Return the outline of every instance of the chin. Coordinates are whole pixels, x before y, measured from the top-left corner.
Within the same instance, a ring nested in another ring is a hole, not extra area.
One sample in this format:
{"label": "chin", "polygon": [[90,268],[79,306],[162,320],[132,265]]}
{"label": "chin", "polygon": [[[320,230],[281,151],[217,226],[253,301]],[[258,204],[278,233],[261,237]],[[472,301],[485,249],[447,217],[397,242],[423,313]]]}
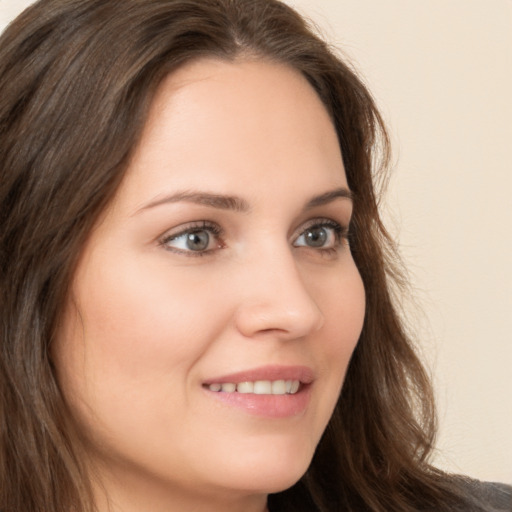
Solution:
{"label": "chin", "polygon": [[277,475],[273,474],[266,478],[264,484],[265,484],[264,491],[267,494],[272,494],[284,491],[289,488],[296,484],[305,473],[308,468],[308,465],[299,470],[299,471],[295,468],[290,468],[294,470],[291,472],[289,467],[287,472]]}
{"label": "chin", "polygon": [[[241,489],[258,493],[270,494],[283,491],[293,486],[304,474],[310,465],[314,450],[279,450],[260,450],[257,454],[253,453],[248,456],[239,458],[239,462],[231,467],[229,479],[229,485]],[[221,476],[225,477],[226,473]]]}
{"label": "chin", "polygon": [[272,494],[284,491],[297,483],[307,470],[308,466],[299,468],[286,468],[286,470],[281,470],[277,471],[274,469],[252,473],[246,477],[241,475],[234,480],[230,480],[227,484],[232,491],[237,489],[243,493],[254,494]]}

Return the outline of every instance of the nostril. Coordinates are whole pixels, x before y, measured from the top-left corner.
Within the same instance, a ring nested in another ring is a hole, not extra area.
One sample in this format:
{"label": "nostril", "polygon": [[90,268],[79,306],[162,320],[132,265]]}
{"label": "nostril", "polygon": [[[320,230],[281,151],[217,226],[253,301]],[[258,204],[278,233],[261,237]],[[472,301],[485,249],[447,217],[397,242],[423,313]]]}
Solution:
{"label": "nostril", "polygon": [[239,308],[235,320],[239,331],[246,337],[265,336],[269,335],[276,336],[282,339],[298,339],[306,336],[321,329],[324,324],[324,316],[316,304],[308,298],[302,297],[292,308],[290,305],[284,306],[283,301],[278,300],[261,304],[242,304]]}

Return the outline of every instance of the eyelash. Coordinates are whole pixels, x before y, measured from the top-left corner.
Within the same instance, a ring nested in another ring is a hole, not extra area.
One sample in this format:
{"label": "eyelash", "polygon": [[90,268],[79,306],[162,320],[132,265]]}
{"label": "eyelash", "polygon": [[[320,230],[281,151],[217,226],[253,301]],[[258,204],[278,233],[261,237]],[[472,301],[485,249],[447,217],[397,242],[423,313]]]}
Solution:
{"label": "eyelash", "polygon": [[[222,237],[225,231],[217,224],[206,221],[190,223],[177,233],[165,234],[158,242],[165,250],[190,257],[206,256],[215,251],[223,248]],[[305,247],[316,251],[326,256],[334,256],[340,249],[344,241],[347,241],[349,237],[349,229],[335,221],[330,219],[314,219],[306,224],[295,239],[294,244],[295,247]],[[205,231],[215,239],[220,241],[215,248],[196,251],[177,248],[168,245],[171,241],[176,240],[188,234],[200,233]],[[327,247],[295,246],[295,242],[308,231],[316,228],[328,228],[332,230],[335,238],[333,247]]]}
{"label": "eyelash", "polygon": [[328,257],[330,256],[334,256],[338,253],[344,242],[348,242],[349,236],[349,228],[333,220],[329,219],[314,219],[303,226],[299,235],[295,240],[304,235],[309,230],[316,228],[327,228],[332,229],[334,236],[334,247],[322,247],[316,248],[309,246],[308,248],[315,250]]}
{"label": "eyelash", "polygon": [[[199,233],[205,231],[214,236],[215,239],[222,239],[224,232],[222,228],[217,224],[206,221],[202,221],[189,224],[180,231],[176,233],[165,235],[159,242],[162,247],[168,251],[192,257],[204,256],[216,250],[214,249],[209,249],[201,251],[184,250],[169,246],[168,243],[172,241],[180,238],[188,234]],[[223,244],[221,243],[217,245],[217,249],[222,248]]]}

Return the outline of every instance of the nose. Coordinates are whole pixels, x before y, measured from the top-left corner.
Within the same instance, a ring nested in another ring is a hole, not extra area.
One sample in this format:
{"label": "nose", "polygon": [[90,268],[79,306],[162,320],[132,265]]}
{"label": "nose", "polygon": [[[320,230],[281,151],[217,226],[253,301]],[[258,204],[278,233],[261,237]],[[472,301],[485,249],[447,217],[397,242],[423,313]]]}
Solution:
{"label": "nose", "polygon": [[270,250],[268,254],[259,253],[243,270],[244,276],[242,280],[241,297],[236,316],[236,323],[239,331],[246,337],[255,337],[265,334],[270,334],[282,340],[290,340],[302,338],[320,329],[324,323],[324,315],[307,288],[290,250],[287,248],[279,252]]}

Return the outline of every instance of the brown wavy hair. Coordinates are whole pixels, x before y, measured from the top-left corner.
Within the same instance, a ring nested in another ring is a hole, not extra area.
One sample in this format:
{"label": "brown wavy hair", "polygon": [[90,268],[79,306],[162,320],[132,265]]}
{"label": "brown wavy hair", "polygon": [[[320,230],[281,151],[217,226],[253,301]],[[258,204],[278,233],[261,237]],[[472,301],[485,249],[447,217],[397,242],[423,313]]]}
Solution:
{"label": "brown wavy hair", "polygon": [[380,221],[378,199],[390,153],[385,127],[370,94],[351,66],[340,59],[294,10],[275,0],[39,0],[14,21],[0,38],[0,506],[3,512],[95,511],[90,483],[79,454],[76,428],[57,384],[49,354],[78,257],[95,221],[115,194],[143,128],[151,100],[162,79],[187,62],[204,57],[232,60],[245,57],[267,59],[286,64],[304,75],[319,96],[331,116],[337,132],[350,189],[354,195],[354,216],[350,236],[353,256],[364,283],[367,300],[365,322],[336,409],[306,474],[294,487],[269,497],[269,511],[285,512],[453,510],[460,493],[455,482],[428,465],[435,432],[433,397],[429,380],[412,347],[396,309],[391,291],[404,285],[392,242]]}

